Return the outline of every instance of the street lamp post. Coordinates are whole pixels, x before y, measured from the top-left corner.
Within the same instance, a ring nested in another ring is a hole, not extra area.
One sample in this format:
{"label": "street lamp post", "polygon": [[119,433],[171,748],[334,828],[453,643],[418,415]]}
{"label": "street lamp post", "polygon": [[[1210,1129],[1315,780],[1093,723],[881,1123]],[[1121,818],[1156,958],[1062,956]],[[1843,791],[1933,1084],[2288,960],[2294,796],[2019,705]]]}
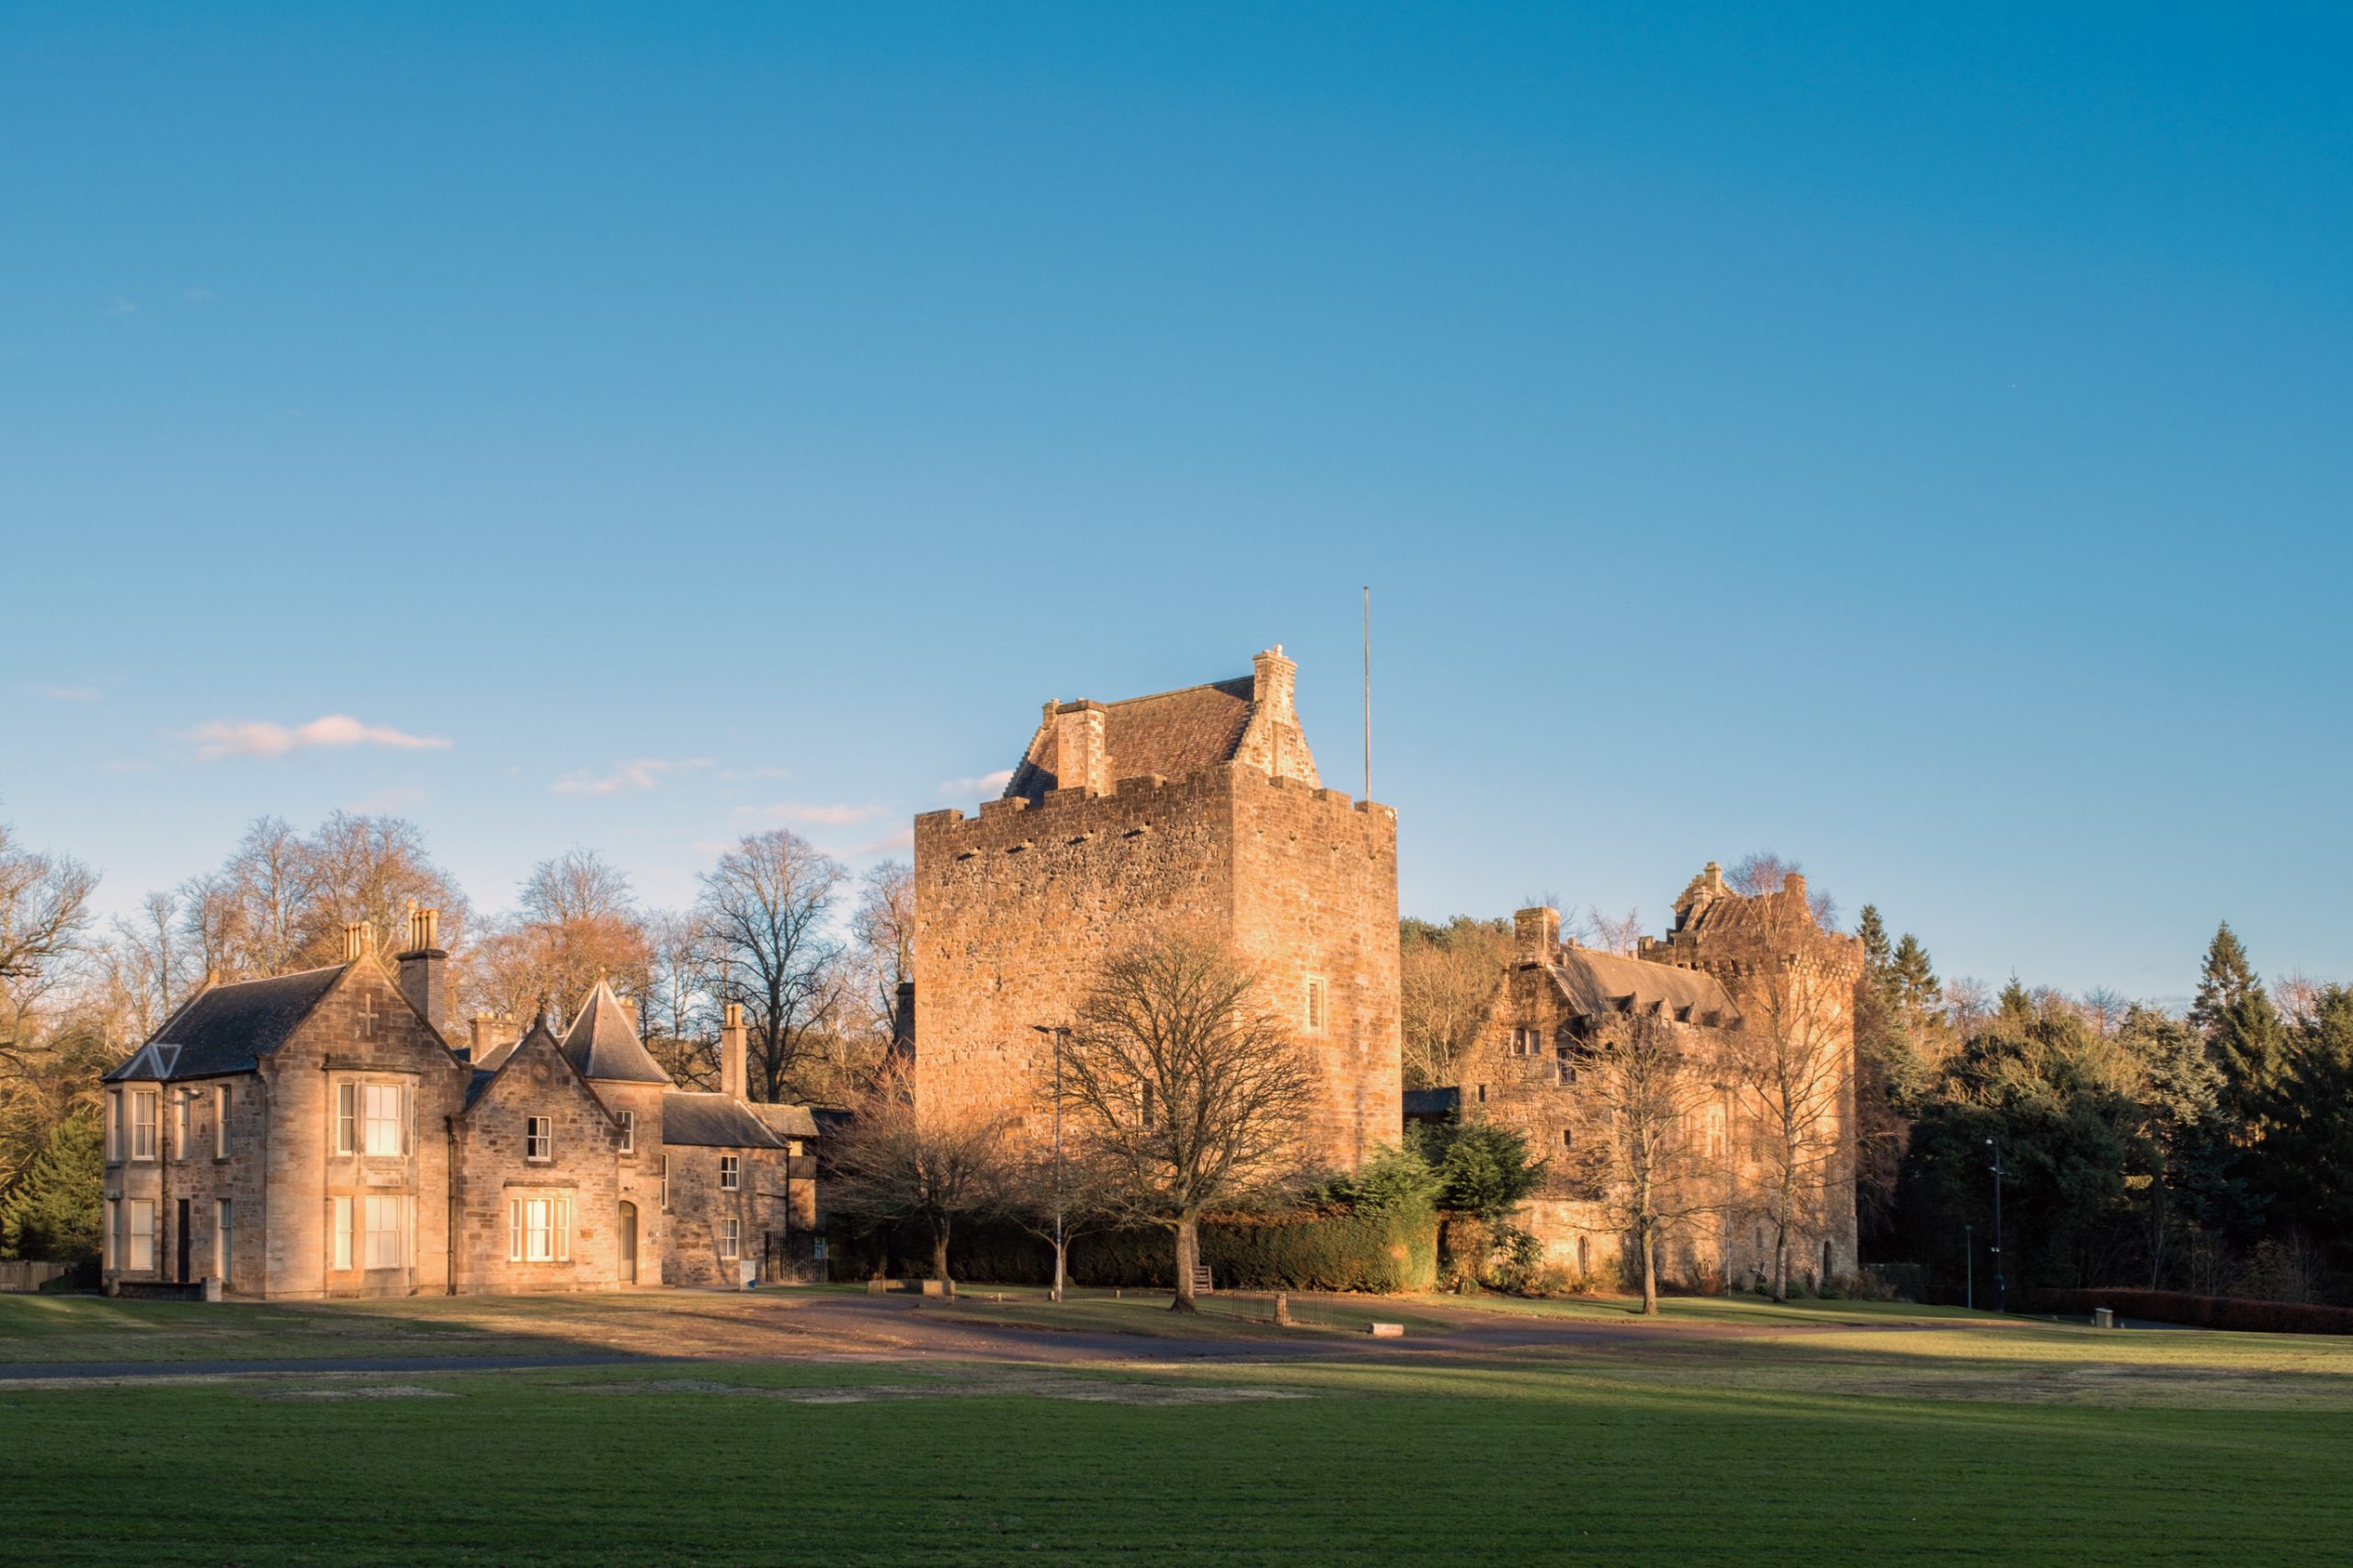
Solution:
{"label": "street lamp post", "polygon": [[1063,1046],[1070,1030],[1066,1026],[1032,1025],[1034,1031],[1050,1036],[1054,1041],[1052,1156],[1054,1164],[1053,1192],[1053,1239],[1055,1254],[1055,1272],[1051,1299],[1058,1304],[1063,1300],[1065,1244],[1064,1235],[1062,1069]]}
{"label": "street lamp post", "polygon": [[1994,1287],[1995,1290],[1997,1313],[2006,1312],[2006,1271],[2003,1252],[2002,1211],[2002,1180],[2004,1174],[1997,1140],[1990,1136],[1985,1142],[1992,1153],[1992,1163],[1989,1167],[1994,1178],[1994,1204],[1995,1235],[1993,1250],[1995,1261]]}

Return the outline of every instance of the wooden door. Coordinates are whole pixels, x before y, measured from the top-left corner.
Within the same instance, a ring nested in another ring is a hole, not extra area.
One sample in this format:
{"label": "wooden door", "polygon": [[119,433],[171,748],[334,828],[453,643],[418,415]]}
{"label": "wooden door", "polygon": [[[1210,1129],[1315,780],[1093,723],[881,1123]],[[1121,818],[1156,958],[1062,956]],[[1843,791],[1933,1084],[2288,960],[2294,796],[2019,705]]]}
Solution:
{"label": "wooden door", "polygon": [[176,1201],[176,1281],[184,1284],[189,1282],[191,1276],[191,1200],[184,1198]]}

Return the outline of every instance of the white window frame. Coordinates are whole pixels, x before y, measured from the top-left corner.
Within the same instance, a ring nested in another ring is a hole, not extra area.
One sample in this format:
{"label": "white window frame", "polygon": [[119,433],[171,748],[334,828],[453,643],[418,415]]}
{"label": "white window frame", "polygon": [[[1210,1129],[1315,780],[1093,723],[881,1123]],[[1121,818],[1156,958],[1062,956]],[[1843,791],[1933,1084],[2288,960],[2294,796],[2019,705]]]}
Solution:
{"label": "white window frame", "polygon": [[157,1159],[160,1131],[160,1089],[134,1089],[130,1092],[130,1156],[132,1160],[151,1161]]}
{"label": "white window frame", "polygon": [[571,1260],[570,1240],[573,1222],[573,1204],[569,1194],[554,1194],[541,1197],[514,1197],[509,1199],[509,1261],[530,1264],[568,1264]]}
{"label": "white window frame", "polygon": [[213,1099],[214,1124],[213,1129],[214,1159],[226,1159],[229,1153],[229,1118],[231,1103],[231,1091],[228,1085],[215,1085]]}
{"label": "white window frame", "polygon": [[107,1198],[104,1201],[104,1223],[102,1238],[102,1269],[108,1271],[116,1270],[120,1254],[118,1228],[121,1222],[119,1200]]}
{"label": "white window frame", "polygon": [[715,1231],[719,1256],[722,1260],[733,1260],[740,1257],[740,1219],[727,1217],[717,1221]]}
{"label": "white window frame", "polygon": [[367,1195],[360,1205],[361,1265],[369,1271],[403,1267],[406,1260],[405,1230],[406,1199],[403,1195]]}
{"label": "white window frame", "polygon": [[665,1153],[660,1157],[659,1189],[659,1207],[665,1213],[670,1208],[670,1166],[668,1154]]}
{"label": "white window frame", "polygon": [[741,1187],[741,1169],[740,1155],[722,1153],[719,1157],[719,1188],[722,1191],[739,1191]]}
{"label": "white window frame", "polygon": [[362,1153],[373,1157],[392,1157],[406,1153],[406,1085],[371,1082],[359,1085],[360,1145]]}
{"label": "white window frame", "polygon": [[213,1254],[214,1257],[214,1273],[226,1284],[232,1277],[233,1237],[233,1210],[231,1199],[216,1199]]}
{"label": "white window frame", "polygon": [[355,1256],[355,1203],[350,1195],[335,1195],[331,1201],[331,1268],[339,1271],[348,1271],[353,1267]]}
{"label": "white window frame", "polygon": [[633,1154],[635,1140],[635,1120],[633,1111],[624,1109],[618,1113],[620,1134],[620,1153],[625,1155]]}
{"label": "white window frame", "polygon": [[173,1153],[176,1157],[186,1159],[190,1141],[192,1091],[181,1090],[174,1092],[175,1109],[174,1114]]}
{"label": "white window frame", "polygon": [[126,1200],[126,1270],[130,1272],[153,1272],[157,1267],[159,1205],[153,1199],[132,1199]]}
{"label": "white window frame", "polygon": [[358,1086],[355,1080],[344,1079],[335,1084],[335,1153],[340,1156],[350,1156],[357,1153],[358,1146]]}
{"label": "white window frame", "polygon": [[110,1087],[107,1092],[106,1113],[106,1161],[109,1164],[120,1164],[126,1143],[125,1129],[127,1112],[125,1107],[123,1091],[118,1087]]}
{"label": "white window frame", "polygon": [[548,1163],[552,1161],[552,1118],[544,1116],[526,1116],[525,1160],[531,1163]]}

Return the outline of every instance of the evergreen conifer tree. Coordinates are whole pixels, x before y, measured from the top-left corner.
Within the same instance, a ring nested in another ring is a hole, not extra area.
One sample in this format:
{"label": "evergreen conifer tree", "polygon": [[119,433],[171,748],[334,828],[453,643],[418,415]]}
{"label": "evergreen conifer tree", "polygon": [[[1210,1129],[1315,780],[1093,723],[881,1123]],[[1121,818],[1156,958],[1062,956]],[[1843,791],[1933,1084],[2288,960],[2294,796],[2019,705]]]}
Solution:
{"label": "evergreen conifer tree", "polygon": [[2250,992],[2261,989],[2245,949],[2226,921],[2222,921],[2209,946],[2196,997],[2188,1014],[2189,1021],[2211,1036],[2226,1010],[2245,999]]}
{"label": "evergreen conifer tree", "polygon": [[2227,1103],[2249,1136],[2259,1141],[2284,1072],[2286,1036],[2277,1011],[2255,971],[2245,948],[2224,921],[2210,946],[2190,1019],[2205,1035],[2211,1058],[2222,1075]]}
{"label": "evergreen conifer tree", "polygon": [[103,1156],[99,1119],[95,1110],[85,1108],[61,1120],[19,1182],[0,1199],[0,1256],[74,1262],[97,1256],[101,1237]]}
{"label": "evergreen conifer tree", "polygon": [[1915,937],[1908,933],[1900,937],[1891,964],[1900,1000],[1908,1019],[1915,1024],[1941,1001],[1941,983],[1935,972],[1928,954]]}

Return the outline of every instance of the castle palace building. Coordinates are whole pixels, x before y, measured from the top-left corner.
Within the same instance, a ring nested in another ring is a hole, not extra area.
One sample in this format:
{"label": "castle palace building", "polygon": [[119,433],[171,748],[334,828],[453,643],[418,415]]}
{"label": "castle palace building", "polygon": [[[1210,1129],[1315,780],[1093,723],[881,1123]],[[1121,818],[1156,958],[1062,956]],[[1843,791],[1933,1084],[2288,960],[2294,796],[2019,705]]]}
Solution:
{"label": "castle palace building", "polygon": [[1068,1026],[1106,960],[1156,930],[1180,926],[1221,937],[1260,972],[1267,1010],[1290,1020],[1315,1069],[1319,1100],[1304,1136],[1310,1160],[1346,1168],[1402,1136],[1396,824],[1393,810],[1324,788],[1292,703],[1297,665],[1277,648],[1256,655],[1252,676],[1120,701],[1050,701],[1003,794],[971,818],[950,809],[915,819],[915,929],[911,1040],[918,1106],[982,1109],[1031,1124],[1040,1115],[1055,1028]]}
{"label": "castle palace building", "polygon": [[1563,941],[1557,910],[1536,906],[1515,915],[1515,954],[1501,973],[1450,1089],[1416,1094],[1416,1114],[1487,1120],[1518,1130],[1548,1165],[1544,1185],[1517,1219],[1542,1245],[1546,1259],[1587,1285],[1632,1288],[1641,1278],[1633,1182],[1646,1184],[1655,1226],[1652,1258],[1662,1280],[1703,1290],[1753,1285],[1784,1267],[1791,1278],[1823,1280],[1857,1269],[1853,991],[1863,967],[1859,942],[1818,925],[1802,878],[1791,872],[1781,888],[1743,896],[1711,862],[1675,902],[1673,928],[1624,956]]}
{"label": "castle palace building", "polygon": [[446,956],[437,946],[434,911],[411,915],[408,949],[388,969],[359,923],[346,927],[343,963],[244,983],[207,985],[106,1080],[103,1281],[108,1293],[171,1291],[216,1280],[227,1294],[269,1299],[620,1289],[641,1284],[732,1285],[814,1223],[813,1161],[799,1157],[816,1130],[805,1107],[751,1104],[744,1096],[745,1031],[733,1008],[722,1039],[722,1093],[683,1093],[643,1047],[630,1008],[600,980],[560,1039],[542,1018],[518,1039],[491,1040],[479,1018],[472,1043],[453,1050],[441,1035]]}

